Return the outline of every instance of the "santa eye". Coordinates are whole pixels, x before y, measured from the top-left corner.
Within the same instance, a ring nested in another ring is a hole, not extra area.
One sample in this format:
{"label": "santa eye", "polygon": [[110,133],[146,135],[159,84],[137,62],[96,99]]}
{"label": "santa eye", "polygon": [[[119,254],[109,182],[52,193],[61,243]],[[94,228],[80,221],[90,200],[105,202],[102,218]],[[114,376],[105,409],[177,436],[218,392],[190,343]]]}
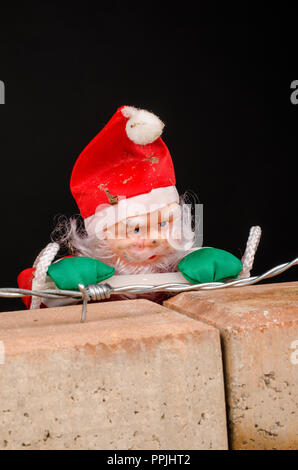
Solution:
{"label": "santa eye", "polygon": [[162,227],[166,226],[167,222],[168,221],[163,221],[161,222],[160,223],[161,228]]}
{"label": "santa eye", "polygon": [[134,233],[139,233],[140,228],[138,227],[140,226],[138,226],[134,228]]}

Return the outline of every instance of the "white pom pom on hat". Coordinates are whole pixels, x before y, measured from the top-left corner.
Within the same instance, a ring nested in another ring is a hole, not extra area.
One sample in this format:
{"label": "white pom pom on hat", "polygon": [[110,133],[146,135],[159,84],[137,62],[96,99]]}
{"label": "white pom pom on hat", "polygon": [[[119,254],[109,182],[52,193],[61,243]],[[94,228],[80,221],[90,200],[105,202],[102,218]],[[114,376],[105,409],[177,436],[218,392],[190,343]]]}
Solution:
{"label": "white pom pom on hat", "polygon": [[122,109],[122,113],[125,117],[129,118],[126,124],[126,133],[130,140],[139,145],[146,145],[151,143],[161,136],[164,127],[164,123],[155,115],[147,110],[139,109],[130,106],[126,106]]}

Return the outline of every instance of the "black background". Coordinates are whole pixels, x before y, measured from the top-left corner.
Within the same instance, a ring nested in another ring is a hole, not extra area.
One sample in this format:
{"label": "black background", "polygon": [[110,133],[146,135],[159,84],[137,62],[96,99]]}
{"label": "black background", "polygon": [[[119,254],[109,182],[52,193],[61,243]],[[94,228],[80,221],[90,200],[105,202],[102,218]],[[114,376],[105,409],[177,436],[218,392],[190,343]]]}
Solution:
{"label": "black background", "polygon": [[[228,250],[240,258],[243,254],[250,225],[261,225],[263,233],[254,268],[256,274],[297,257],[297,176],[296,165],[297,155],[298,107],[290,103],[291,81],[298,79],[296,43],[298,49],[296,17],[294,11],[276,10],[246,7],[228,9],[225,1],[224,11],[212,2],[207,12],[199,1],[195,10],[186,2],[168,6],[165,2],[110,2],[104,3],[59,4],[54,2],[24,3],[21,7],[0,3],[0,78],[6,85],[6,104],[0,106],[1,206],[1,254],[0,287],[16,286],[16,277],[21,270],[31,266],[36,255],[48,243],[56,214],[72,215],[78,211],[69,189],[69,179],[74,162],[81,151],[106,123],[119,106],[126,104],[151,110],[167,123],[163,136],[171,152],[176,171],[177,187],[180,193],[192,189],[204,205],[204,244]],[[2,311],[23,308],[20,300],[2,299],[0,305]],[[297,280],[296,267],[269,282]]]}

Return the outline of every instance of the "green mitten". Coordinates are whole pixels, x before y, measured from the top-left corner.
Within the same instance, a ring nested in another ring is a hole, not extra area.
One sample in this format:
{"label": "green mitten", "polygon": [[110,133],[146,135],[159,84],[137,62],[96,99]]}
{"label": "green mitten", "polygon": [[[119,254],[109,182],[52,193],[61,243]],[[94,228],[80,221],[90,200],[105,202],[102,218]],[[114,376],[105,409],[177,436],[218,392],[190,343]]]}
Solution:
{"label": "green mitten", "polygon": [[52,279],[59,289],[72,290],[78,290],[78,284],[81,283],[85,285],[98,283],[110,277],[114,274],[115,270],[114,268],[107,265],[96,259],[85,257],[69,257],[60,260],[50,265],[47,273]]}
{"label": "green mitten", "polygon": [[186,279],[192,283],[201,283],[223,281],[237,277],[242,268],[242,264],[240,260],[228,252],[220,249],[212,248],[202,248],[189,254],[180,261],[177,267]]}

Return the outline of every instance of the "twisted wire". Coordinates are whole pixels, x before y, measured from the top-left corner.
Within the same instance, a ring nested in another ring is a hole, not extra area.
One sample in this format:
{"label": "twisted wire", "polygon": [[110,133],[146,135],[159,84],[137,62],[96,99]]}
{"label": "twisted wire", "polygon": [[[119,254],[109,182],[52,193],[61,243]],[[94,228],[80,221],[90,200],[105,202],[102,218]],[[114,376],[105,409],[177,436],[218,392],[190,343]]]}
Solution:
{"label": "twisted wire", "polygon": [[196,290],[209,290],[233,287],[240,287],[254,284],[262,280],[273,277],[285,271],[291,267],[298,264],[298,258],[296,258],[290,262],[279,265],[267,271],[262,275],[241,279],[233,280],[225,282],[214,282],[195,284],[185,284],[181,283],[165,284],[156,286],[150,285],[142,285],[136,286],[132,285],[123,287],[113,288],[113,293],[140,293],[160,291],[169,291],[174,292]]}
{"label": "twisted wire", "polygon": [[161,291],[166,292],[180,292],[198,290],[213,290],[231,287],[239,287],[256,284],[258,282],[275,276],[298,264],[298,257],[291,261],[277,266],[267,271],[261,275],[247,278],[233,280],[225,282],[213,282],[197,284],[175,283],[171,283],[161,284],[156,286],[152,285],[131,285],[120,287],[111,287],[108,283],[102,284],[90,285],[86,286],[79,284],[78,291],[74,290],[47,289],[41,290],[33,290],[14,288],[0,288],[0,297],[15,298],[26,296],[34,296],[48,298],[59,298],[63,297],[76,298],[83,300],[82,315],[82,321],[86,319],[87,303],[90,301],[95,301],[107,299],[113,294],[126,293],[134,293],[138,294]]}
{"label": "twisted wire", "polygon": [[82,295],[83,303],[82,307],[81,322],[84,322],[86,318],[87,308],[87,303],[90,301],[97,301],[106,299],[110,298],[111,293],[112,289],[108,284],[87,285],[86,288],[83,284],[79,284],[78,287]]}

